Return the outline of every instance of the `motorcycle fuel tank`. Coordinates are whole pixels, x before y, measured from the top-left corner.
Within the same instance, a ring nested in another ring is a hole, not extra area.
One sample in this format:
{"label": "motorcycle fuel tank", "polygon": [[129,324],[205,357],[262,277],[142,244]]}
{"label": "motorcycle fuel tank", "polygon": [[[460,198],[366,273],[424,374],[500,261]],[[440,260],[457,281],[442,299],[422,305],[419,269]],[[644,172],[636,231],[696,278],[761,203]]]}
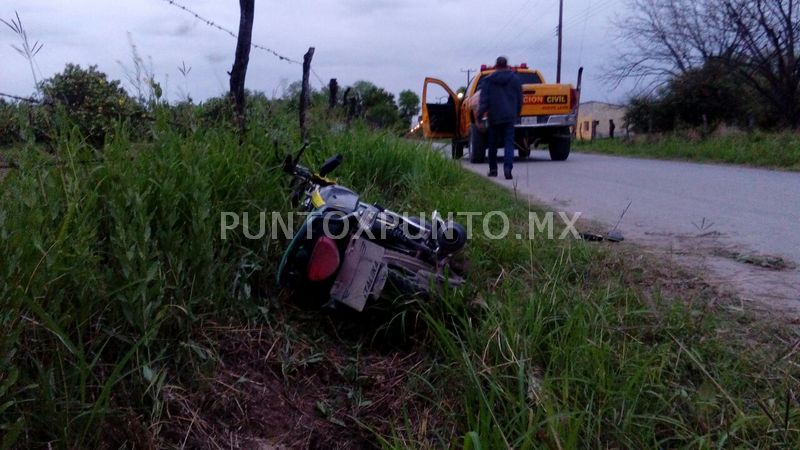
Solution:
{"label": "motorcycle fuel tank", "polygon": [[344,187],[336,185],[321,187],[319,193],[327,207],[348,213],[356,210],[359,203],[359,196],[354,192]]}

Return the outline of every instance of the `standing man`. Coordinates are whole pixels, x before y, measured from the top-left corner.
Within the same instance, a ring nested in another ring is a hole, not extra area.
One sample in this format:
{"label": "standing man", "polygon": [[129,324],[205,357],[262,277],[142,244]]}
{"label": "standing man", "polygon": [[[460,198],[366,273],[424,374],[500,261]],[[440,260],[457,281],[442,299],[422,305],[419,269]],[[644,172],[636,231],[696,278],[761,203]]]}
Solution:
{"label": "standing man", "polygon": [[484,121],[488,119],[489,159],[490,168],[488,176],[497,177],[497,140],[502,136],[504,144],[504,174],[506,179],[512,179],[512,173],[514,153],[514,135],[515,125],[518,121],[522,106],[522,89],[521,84],[515,72],[509,70],[506,57],[501,56],[497,58],[495,67],[496,71],[481,82],[482,88],[480,99],[479,115]]}

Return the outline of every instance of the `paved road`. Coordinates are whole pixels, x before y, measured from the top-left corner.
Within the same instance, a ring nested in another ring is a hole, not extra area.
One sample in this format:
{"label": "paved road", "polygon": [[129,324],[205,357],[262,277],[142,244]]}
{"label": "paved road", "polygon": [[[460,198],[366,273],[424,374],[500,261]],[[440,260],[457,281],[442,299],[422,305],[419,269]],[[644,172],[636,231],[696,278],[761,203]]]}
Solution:
{"label": "paved road", "polygon": [[[619,227],[628,240],[659,248],[673,255],[700,258],[712,281],[730,288],[746,300],[756,301],[757,306],[800,314],[800,212],[800,173],[794,173],[720,165],[650,160],[575,153],[566,162],[550,162],[545,152],[534,152],[532,159],[515,163],[514,180],[496,179],[501,184],[525,193],[557,210],[582,213],[582,217],[613,225],[631,203]],[[485,175],[488,166],[465,163],[463,167]],[[781,265],[780,257],[789,267],[782,270],[767,269],[751,263],[772,266]]]}

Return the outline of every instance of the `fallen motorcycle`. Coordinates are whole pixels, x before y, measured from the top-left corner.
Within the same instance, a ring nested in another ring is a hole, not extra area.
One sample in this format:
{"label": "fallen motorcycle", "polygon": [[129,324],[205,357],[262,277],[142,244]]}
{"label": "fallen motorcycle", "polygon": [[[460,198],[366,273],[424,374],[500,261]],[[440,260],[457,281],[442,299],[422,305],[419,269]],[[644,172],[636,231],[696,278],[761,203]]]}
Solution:
{"label": "fallen motorcycle", "polygon": [[299,151],[296,156],[288,155],[283,164],[283,170],[292,177],[292,203],[296,206],[301,204],[308,215],[296,232],[281,260],[277,275],[278,283],[306,296],[314,296],[330,307],[344,305],[361,312],[370,300],[378,300],[388,283],[402,294],[426,297],[432,289],[461,286],[465,280],[454,272],[451,264],[454,256],[464,248],[467,238],[465,228],[453,221],[446,221],[435,211],[429,223],[419,217],[408,217],[373,204],[361,202],[358,194],[326,177],[342,163],[342,155],[329,157],[316,173],[299,164],[307,143]]}

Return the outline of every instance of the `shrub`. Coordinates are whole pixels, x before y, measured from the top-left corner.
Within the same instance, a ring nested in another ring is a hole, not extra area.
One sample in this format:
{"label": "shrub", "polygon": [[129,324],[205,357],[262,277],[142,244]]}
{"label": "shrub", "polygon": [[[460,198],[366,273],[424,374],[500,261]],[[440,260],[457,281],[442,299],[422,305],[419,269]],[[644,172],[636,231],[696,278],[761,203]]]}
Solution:
{"label": "shrub", "polygon": [[198,105],[198,115],[200,120],[204,126],[209,126],[231,124],[233,120],[233,106],[230,98],[226,95],[210,98]]}
{"label": "shrub", "polygon": [[2,99],[0,99],[0,146],[10,145],[17,142],[21,139],[20,130],[18,119],[18,109],[17,104],[9,103]]}
{"label": "shrub", "polygon": [[365,118],[369,124],[377,128],[390,128],[398,125],[401,119],[394,104],[384,103],[380,103],[367,110]]}
{"label": "shrub", "polygon": [[96,147],[102,145],[108,137],[112,136],[119,121],[126,122],[132,129],[140,131],[144,123],[144,109],[120,86],[120,82],[116,80],[109,81],[107,75],[97,70],[97,66],[91,66],[85,70],[78,65],[68,64],[63,72],[43,82],[41,88],[45,103],[51,108],[51,113],[63,109],[70,121],[76,125],[87,140]]}
{"label": "shrub", "polygon": [[[192,114],[191,120],[195,121],[195,126],[201,126],[205,128],[220,127],[230,130],[235,130],[233,104],[227,93],[220,96],[210,98],[194,107],[186,110]],[[251,128],[256,124],[263,124],[270,121],[274,111],[280,104],[290,111],[297,111],[291,107],[295,104],[282,100],[269,100],[263,92],[245,90],[247,122]],[[176,105],[173,109],[181,108],[184,103]],[[186,116],[180,120],[187,120]],[[178,125],[183,126],[182,122]]]}
{"label": "shrub", "polygon": [[688,128],[700,128],[703,133],[708,133],[720,124],[750,127],[756,123],[765,124],[763,111],[759,111],[758,104],[753,93],[735,76],[730,68],[720,62],[710,61],[703,66],[674,77],[661,89],[655,95],[635,97],[630,101],[626,119],[631,129],[637,132],[666,132]]}

